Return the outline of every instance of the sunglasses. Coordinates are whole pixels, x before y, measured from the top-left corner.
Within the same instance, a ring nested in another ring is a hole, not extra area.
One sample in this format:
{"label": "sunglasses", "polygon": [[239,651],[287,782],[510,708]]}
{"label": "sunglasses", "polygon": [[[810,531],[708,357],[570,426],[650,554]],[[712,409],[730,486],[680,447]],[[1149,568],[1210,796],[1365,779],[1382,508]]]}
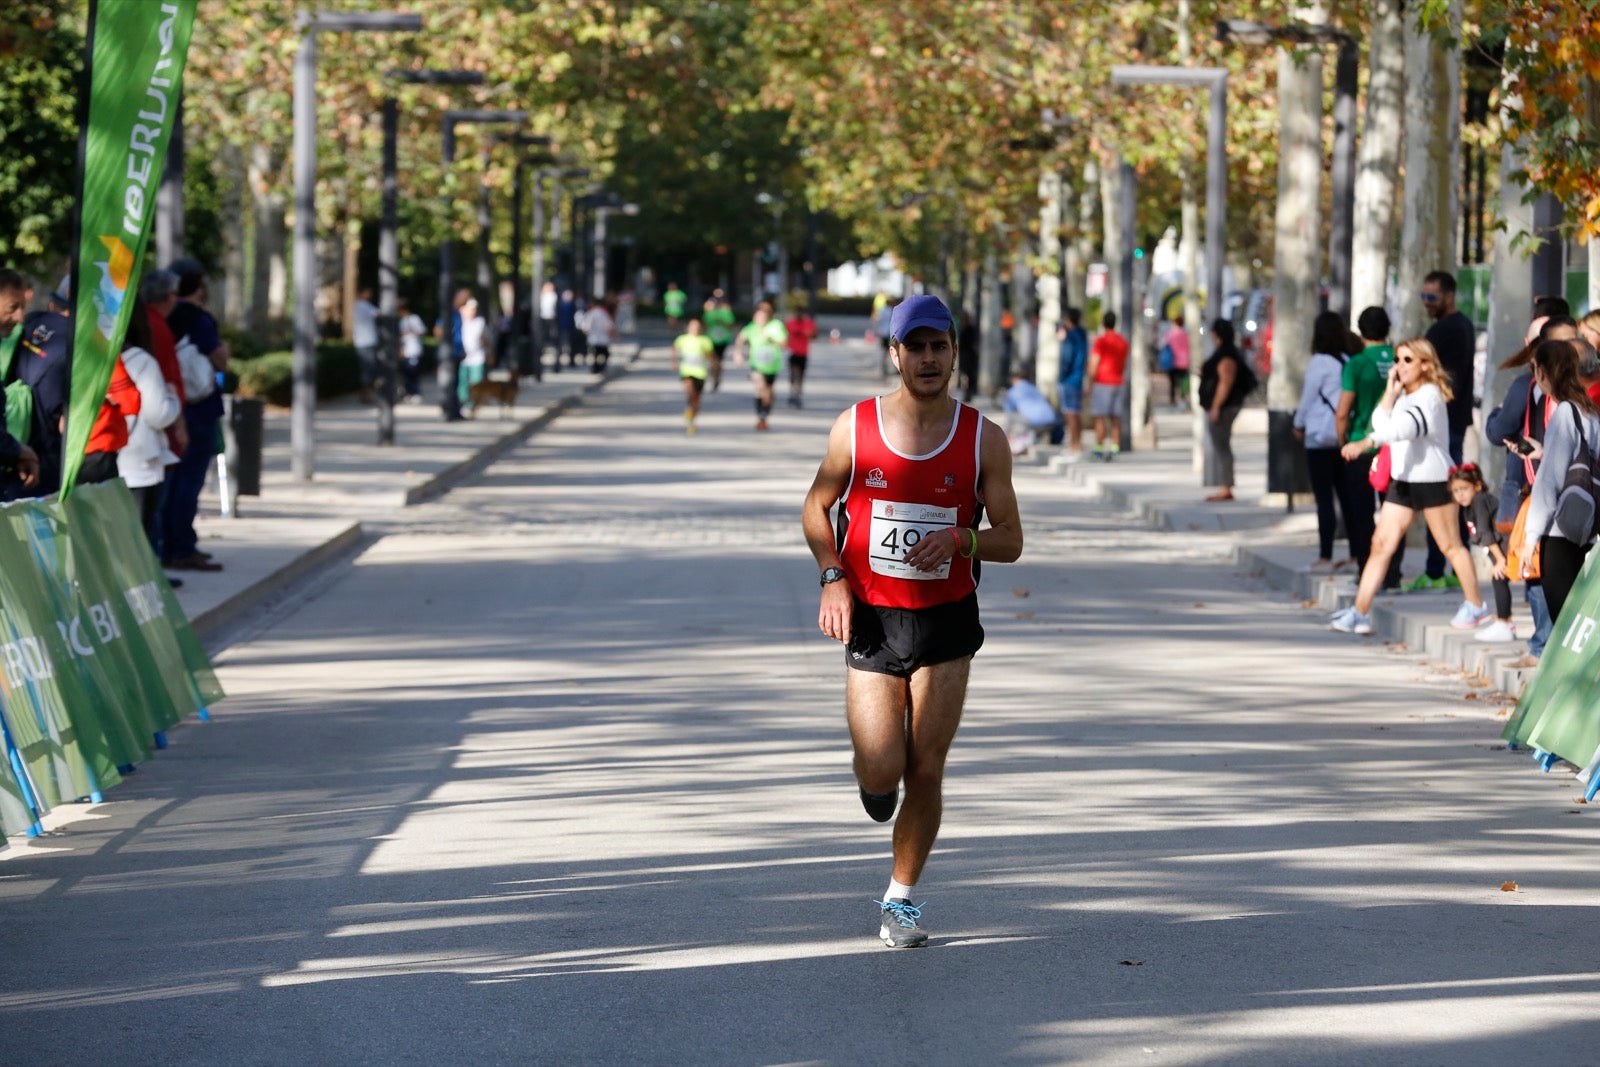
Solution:
{"label": "sunglasses", "polygon": [[1398,358],[1398,362],[1406,364],[1418,363],[1422,361],[1410,356],[1402,356]]}
{"label": "sunglasses", "polygon": [[1437,302],[1440,298],[1439,294],[1423,292],[1420,295],[1422,301],[1429,304]]}

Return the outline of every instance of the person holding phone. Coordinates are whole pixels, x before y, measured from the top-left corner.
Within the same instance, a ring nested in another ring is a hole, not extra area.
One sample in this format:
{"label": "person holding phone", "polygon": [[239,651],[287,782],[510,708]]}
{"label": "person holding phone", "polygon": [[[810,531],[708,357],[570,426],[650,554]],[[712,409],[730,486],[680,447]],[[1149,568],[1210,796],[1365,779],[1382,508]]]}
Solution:
{"label": "person holding phone", "polygon": [[1370,608],[1383,582],[1390,559],[1419,511],[1460,581],[1465,599],[1450,622],[1453,627],[1470,630],[1491,617],[1491,611],[1479,594],[1476,572],[1459,532],[1459,508],[1450,494],[1448,478],[1453,465],[1448,448],[1447,400],[1452,396],[1451,384],[1431,343],[1419,338],[1401,342],[1385,393],[1373,415],[1369,437],[1346,444],[1341,453],[1349,461],[1377,445],[1390,445],[1392,480],[1378,520],[1367,564],[1362,571],[1355,604],[1337,613],[1329,624],[1334,630],[1361,635],[1372,634]]}

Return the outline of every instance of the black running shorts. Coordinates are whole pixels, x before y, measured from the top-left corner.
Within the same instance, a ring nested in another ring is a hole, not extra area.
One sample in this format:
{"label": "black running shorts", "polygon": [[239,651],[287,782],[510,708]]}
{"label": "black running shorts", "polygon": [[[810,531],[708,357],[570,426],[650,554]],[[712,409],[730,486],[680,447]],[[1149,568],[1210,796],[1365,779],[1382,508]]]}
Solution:
{"label": "black running shorts", "polygon": [[846,664],[854,669],[909,678],[916,669],[973,655],[983,644],[984,632],[980,623],[976,592],[958,601],[919,610],[876,607],[856,598],[854,604],[851,639],[846,648]]}

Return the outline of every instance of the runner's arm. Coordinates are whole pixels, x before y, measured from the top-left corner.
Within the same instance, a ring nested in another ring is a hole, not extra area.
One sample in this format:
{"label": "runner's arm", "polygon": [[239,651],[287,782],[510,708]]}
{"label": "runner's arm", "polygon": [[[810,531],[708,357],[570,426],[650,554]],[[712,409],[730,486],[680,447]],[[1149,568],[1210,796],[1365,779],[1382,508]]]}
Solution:
{"label": "runner's arm", "polygon": [[[816,560],[820,572],[830,567],[841,567],[841,561],[836,548],[830,512],[847,488],[851,472],[850,415],[848,410],[837,419],[830,433],[828,448],[803,506],[803,528],[807,542]],[[841,580],[823,586],[820,594],[819,628],[826,636],[845,643],[850,641],[854,599],[847,581]]]}
{"label": "runner's arm", "polygon": [[1012,479],[1012,457],[1008,440],[1002,428],[985,417],[981,427],[980,459],[981,465],[979,486],[990,527],[977,532],[975,558],[996,562],[1013,562],[1020,556],[1023,546],[1023,534],[1018,505]]}

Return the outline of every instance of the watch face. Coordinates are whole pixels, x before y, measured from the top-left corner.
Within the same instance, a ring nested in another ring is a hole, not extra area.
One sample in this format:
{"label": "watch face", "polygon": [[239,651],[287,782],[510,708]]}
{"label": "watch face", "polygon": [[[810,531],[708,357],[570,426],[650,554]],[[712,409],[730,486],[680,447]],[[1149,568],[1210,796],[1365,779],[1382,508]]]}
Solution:
{"label": "watch face", "polygon": [[824,570],[821,575],[820,584],[825,585],[841,580],[845,577],[845,573],[841,568],[835,567],[831,567]]}

